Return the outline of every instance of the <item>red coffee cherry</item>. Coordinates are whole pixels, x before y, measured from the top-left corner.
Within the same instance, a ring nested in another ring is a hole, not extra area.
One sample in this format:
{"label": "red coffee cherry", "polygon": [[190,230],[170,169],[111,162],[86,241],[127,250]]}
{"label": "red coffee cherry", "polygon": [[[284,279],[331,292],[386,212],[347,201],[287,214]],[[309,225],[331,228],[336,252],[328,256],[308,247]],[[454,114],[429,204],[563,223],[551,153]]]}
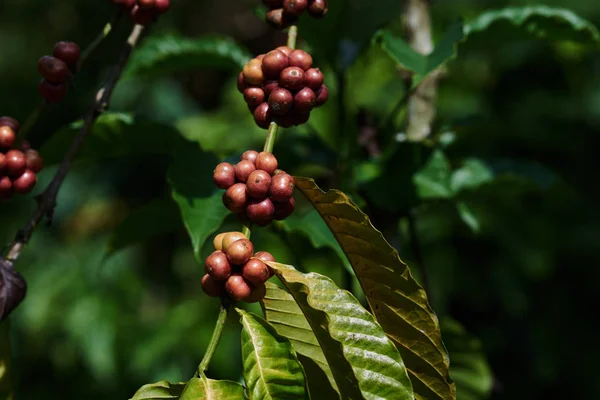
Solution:
{"label": "red coffee cherry", "polygon": [[266,264],[258,258],[252,258],[247,262],[246,262],[242,268],[242,276],[254,286],[258,286],[262,284],[268,280],[271,276],[270,271]]}
{"label": "red coffee cherry", "polygon": [[3,152],[2,154],[0,151],[0,176],[4,176],[2,175],[1,175],[3,171],[6,166],[6,157]]}
{"label": "red coffee cherry", "polygon": [[21,176],[25,172],[26,168],[26,158],[22,151],[16,150],[10,150],[5,154],[6,162],[5,170],[8,175],[12,177],[16,177]]}
{"label": "red coffee cherry", "polygon": [[6,126],[0,126],[0,148],[11,148],[13,145],[16,139],[16,135],[14,130],[9,126],[4,125]]}
{"label": "red coffee cherry", "polygon": [[294,50],[287,46],[280,46],[275,49],[276,50],[283,52],[285,55],[289,56],[289,54]]}
{"label": "red coffee cherry", "polygon": [[257,151],[253,150],[248,150],[244,152],[241,157],[241,160],[247,160],[253,162],[254,164],[256,160],[259,153]]}
{"label": "red coffee cherry", "polygon": [[264,80],[264,76],[262,68],[262,61],[256,58],[254,58],[246,63],[242,71],[244,79],[247,84],[256,85],[261,85]]}
{"label": "red coffee cherry", "polygon": [[15,193],[24,194],[29,193],[34,187],[37,181],[36,175],[33,171],[29,170],[25,170],[17,179],[13,181],[13,189]]}
{"label": "red coffee cherry", "polygon": [[140,8],[141,9],[153,9],[155,5],[155,0],[137,0],[137,4]]}
{"label": "red coffee cherry", "polygon": [[304,72],[302,68],[298,67],[287,67],[281,72],[279,82],[280,86],[287,89],[292,90],[298,90],[305,86]]}
{"label": "red coffee cherry", "polygon": [[320,89],[315,92],[316,97],[315,104],[316,107],[319,107],[326,103],[328,99],[328,89],[326,85],[322,85]]}
{"label": "red coffee cherry", "polygon": [[235,168],[231,163],[223,162],[218,164],[213,172],[213,182],[218,188],[223,189],[227,189],[236,183],[235,176]]}
{"label": "red coffee cherry", "polygon": [[260,251],[256,253],[255,253],[253,257],[261,260],[264,262],[270,261],[271,262],[275,262],[275,258],[274,257],[271,253],[264,251]]}
{"label": "red coffee cherry", "polygon": [[282,6],[283,2],[283,0],[262,0],[263,4],[269,8],[277,8]]}
{"label": "red coffee cherry", "polygon": [[252,288],[252,291],[249,297],[247,297],[245,301],[248,303],[254,303],[258,302],[264,298],[266,294],[266,285],[262,284]]}
{"label": "red coffee cherry", "polygon": [[65,97],[67,90],[66,85],[62,83],[60,84],[54,84],[50,82],[43,78],[38,85],[38,91],[43,98],[49,103],[57,102],[61,100]]}
{"label": "red coffee cherry", "polygon": [[238,76],[237,83],[237,90],[241,93],[243,94],[246,89],[248,88],[248,84],[246,82],[244,78],[243,72],[240,72]]}
{"label": "red coffee cherry", "polygon": [[275,210],[274,213],[274,220],[284,220],[292,214],[295,208],[295,201],[293,197],[290,197],[286,202],[282,203],[274,203]]}
{"label": "red coffee cherry", "polygon": [[12,182],[9,177],[5,176],[0,176],[0,200],[7,200],[11,198],[13,193],[12,184],[13,186]]}
{"label": "red coffee cherry", "polygon": [[74,70],[80,58],[80,48],[76,43],[68,41],[61,41],[56,43],[53,50],[53,54],[56,58],[61,60],[69,66],[71,70]]}
{"label": "red coffee cherry", "polygon": [[262,67],[264,75],[267,79],[278,79],[281,72],[284,69],[289,65],[288,57],[285,53],[281,51],[276,49],[266,54],[265,58],[262,61]]}
{"label": "red coffee cherry", "polygon": [[278,118],[277,121],[280,127],[287,128],[299,125],[307,122],[310,116],[310,112],[306,110],[306,112],[298,110],[294,107],[289,113],[284,116]]}
{"label": "red coffee cherry", "polygon": [[202,287],[204,292],[210,297],[218,297],[222,296],[225,292],[225,288],[223,282],[217,281],[213,279],[210,275],[207,274],[202,277]]}
{"label": "red coffee cherry", "polygon": [[276,170],[278,166],[278,162],[276,158],[272,153],[266,152],[260,152],[257,157],[256,161],[256,165],[257,169],[264,170],[269,174],[271,174]]}
{"label": "red coffee cherry", "polygon": [[315,107],[316,101],[316,96],[313,90],[308,87],[304,87],[304,88],[297,92],[294,96],[294,110],[298,113],[307,113],[311,111]]}
{"label": "red coffee cherry", "polygon": [[4,126],[8,126],[9,127],[17,134],[20,128],[20,123],[15,119],[11,117],[7,116],[4,116],[0,117],[0,127]]}
{"label": "red coffee cherry", "polygon": [[251,257],[254,252],[254,249],[251,241],[244,238],[235,241],[228,246],[225,251],[228,260],[232,265],[241,266],[245,264]]}
{"label": "red coffee cherry", "polygon": [[284,14],[296,17],[300,16],[308,7],[308,0],[283,0],[283,10]]}
{"label": "red coffee cherry", "polygon": [[266,13],[265,18],[266,22],[272,27],[276,29],[283,29],[289,27],[297,21],[297,17],[284,13],[282,8],[278,8],[276,9],[272,9]]}
{"label": "red coffee cherry", "polygon": [[272,201],[268,197],[263,199],[250,199],[246,208],[246,214],[249,220],[255,224],[261,226],[266,226],[272,221],[274,213],[274,206]]}
{"label": "red coffee cherry", "polygon": [[271,108],[267,102],[264,102],[257,107],[254,111],[253,114],[255,122],[260,128],[267,129],[272,121],[272,112]]}
{"label": "red coffee cherry", "polygon": [[38,70],[41,75],[49,82],[56,84],[60,84],[64,83],[70,78],[71,72],[67,64],[63,61],[55,57],[49,56],[42,56],[38,61]]}
{"label": "red coffee cherry", "polygon": [[246,239],[246,236],[241,232],[229,232],[223,237],[222,246],[222,251],[226,251],[229,246],[236,241],[244,239]]}
{"label": "red coffee cherry", "polygon": [[271,184],[269,192],[269,196],[274,202],[278,202],[283,203],[288,201],[292,196],[294,192],[295,184],[294,180],[292,176],[286,173],[276,175],[271,178]]}
{"label": "red coffee cherry", "polygon": [[260,170],[254,170],[249,176],[246,184],[247,186],[247,192],[249,196],[255,198],[260,199],[265,198],[268,194],[270,187],[271,180],[271,176],[266,171]]}
{"label": "red coffee cherry", "polygon": [[250,297],[252,293],[252,288],[249,283],[243,278],[241,274],[237,273],[231,276],[225,283],[225,289],[227,293],[230,297],[236,301],[244,301]]}
{"label": "red coffee cherry", "polygon": [[256,107],[265,101],[265,94],[262,88],[256,87],[248,87],[243,91],[244,98],[247,104],[252,107]]}
{"label": "red coffee cherry", "polygon": [[256,166],[252,161],[246,160],[241,160],[235,167],[235,172],[237,180],[242,182],[246,182],[251,173],[256,170]]}
{"label": "red coffee cherry", "polygon": [[305,73],[304,77],[306,86],[315,91],[320,88],[324,81],[324,74],[317,68],[309,68]]}
{"label": "red coffee cherry", "polygon": [[228,279],[231,274],[232,270],[231,266],[225,253],[222,251],[217,250],[207,257],[205,261],[205,265],[204,269],[207,274],[211,276],[215,280],[220,281],[224,281]]}
{"label": "red coffee cherry", "polygon": [[26,162],[26,168],[36,173],[41,171],[44,166],[43,160],[38,151],[31,149],[24,151]]}
{"label": "red coffee cherry", "polygon": [[246,185],[242,183],[236,183],[226,190],[223,196],[223,202],[226,208],[235,213],[243,211],[245,209],[247,201]]}
{"label": "red coffee cherry", "polygon": [[170,0],[155,0],[155,4],[154,9],[158,14],[161,14],[165,13],[169,10],[170,4]]}
{"label": "red coffee cherry", "polygon": [[311,68],[313,61],[312,56],[304,50],[299,50],[299,49],[291,52],[288,58],[290,66],[300,67],[304,72]]}
{"label": "red coffee cherry", "polygon": [[326,15],[328,11],[328,7],[327,0],[312,0],[312,1],[308,8],[308,13],[311,17],[318,18],[322,18]]}
{"label": "red coffee cherry", "polygon": [[288,113],[292,107],[293,103],[294,97],[290,91],[283,88],[278,88],[273,90],[269,96],[268,103],[274,115],[284,115]]}
{"label": "red coffee cherry", "polygon": [[268,99],[273,90],[279,88],[279,82],[277,81],[265,81],[265,83],[263,85],[263,90],[265,94],[265,97]]}

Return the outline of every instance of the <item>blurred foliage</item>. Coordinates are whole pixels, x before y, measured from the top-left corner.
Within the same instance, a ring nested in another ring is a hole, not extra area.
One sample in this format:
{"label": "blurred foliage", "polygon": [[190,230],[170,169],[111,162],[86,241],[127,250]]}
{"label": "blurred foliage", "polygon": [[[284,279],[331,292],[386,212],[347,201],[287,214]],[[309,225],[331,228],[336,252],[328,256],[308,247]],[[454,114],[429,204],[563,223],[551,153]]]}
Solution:
{"label": "blurred foliage", "polygon": [[[430,142],[414,145],[404,141],[405,111],[394,112],[407,91],[395,62],[372,37],[380,27],[396,39],[402,36],[400,17],[402,1],[331,1],[331,15],[323,21],[300,21],[301,45],[314,51],[315,64],[325,71],[332,98],[303,128],[283,130],[275,149],[283,168],[294,174],[314,177],[321,188],[341,188],[365,211],[419,278],[424,279],[419,263],[426,269],[430,300],[442,323],[460,399],[594,398],[600,387],[594,371],[600,349],[595,343],[594,317],[599,298],[595,283],[600,276],[598,248],[600,187],[592,183],[600,140],[600,57],[597,47],[600,5],[588,0],[545,0],[545,5],[572,9],[550,12],[552,23],[516,8],[537,3],[529,0],[431,0],[435,43],[441,43],[461,16],[468,29],[440,83],[436,125]],[[205,351],[219,305],[201,293],[202,266],[197,263],[210,252],[210,242],[221,220],[205,207],[215,193],[207,180],[217,159],[235,160],[244,149],[261,147],[265,133],[256,127],[235,87],[238,66],[248,54],[263,53],[284,42],[284,36],[269,29],[255,14],[258,1],[177,0],[151,32],[126,78],[119,84],[109,113],[100,122],[61,191],[53,225],[39,228],[16,267],[29,282],[27,298],[9,319],[13,368],[7,369],[6,340],[0,348],[0,393],[5,390],[10,370],[17,398],[126,399],[148,381],[188,381]],[[83,46],[91,41],[114,12],[107,3],[78,0],[51,2],[6,0],[0,3],[0,84],[5,95],[0,100],[0,114],[23,119],[38,105],[36,60],[60,40],[75,40]],[[309,204],[298,197],[298,218],[252,234],[256,247],[272,252],[280,262],[329,275],[339,286],[360,292],[336,244],[312,220]],[[74,132],[72,123],[85,111],[128,31],[125,23],[101,45],[78,75],[76,85],[64,102],[51,107],[30,135],[33,146],[40,147],[50,166],[41,173],[37,193],[49,181]],[[208,373],[212,379],[242,380],[240,324],[232,317]],[[7,244],[35,207],[32,195],[0,206],[0,240]],[[206,212],[216,219],[188,237],[189,218],[204,222]],[[226,216],[220,230],[239,229],[236,217]]]}

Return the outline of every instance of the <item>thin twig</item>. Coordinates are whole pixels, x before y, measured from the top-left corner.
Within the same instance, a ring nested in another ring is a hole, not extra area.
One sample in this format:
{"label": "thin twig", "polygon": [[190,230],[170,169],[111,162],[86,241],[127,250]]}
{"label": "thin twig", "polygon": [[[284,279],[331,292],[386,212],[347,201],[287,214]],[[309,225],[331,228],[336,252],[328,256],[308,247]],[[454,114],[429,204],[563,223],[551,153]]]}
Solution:
{"label": "thin twig", "polygon": [[228,313],[231,307],[228,299],[224,297],[221,305],[219,315],[208,346],[203,358],[197,369],[196,373],[196,377],[202,376],[208,367],[213,356],[217,348],[222,335],[227,318]]}
{"label": "thin twig", "polygon": [[144,29],[143,25],[135,25],[131,32],[121,53],[120,57],[111,74],[97,93],[94,103],[85,116],[83,125],[70,147],[53,179],[38,198],[38,207],[30,219],[17,234],[6,258],[11,261],[15,261],[39,224],[46,216],[51,217],[55,207],[58,192],[68,172],[75,157],[98,117],[108,108],[109,102],[116,85],[128,61],[132,51],[140,39]]}

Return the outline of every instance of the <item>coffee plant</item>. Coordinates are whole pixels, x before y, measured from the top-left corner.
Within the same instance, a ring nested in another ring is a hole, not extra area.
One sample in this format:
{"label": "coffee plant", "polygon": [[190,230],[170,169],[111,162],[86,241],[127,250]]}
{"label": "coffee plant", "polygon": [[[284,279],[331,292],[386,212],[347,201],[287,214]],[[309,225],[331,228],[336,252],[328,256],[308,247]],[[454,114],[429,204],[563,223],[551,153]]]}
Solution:
{"label": "coffee plant", "polygon": [[[582,54],[600,46],[600,33],[594,25],[567,9],[544,6],[510,7],[432,24],[429,1],[263,0],[248,14],[231,9],[231,24],[270,35],[253,55],[233,38],[211,35],[192,38],[164,32],[162,21],[185,16],[184,3],[167,0],[112,0],[103,5],[114,14],[89,43],[60,39],[25,67],[36,70],[38,106],[27,115],[0,116],[0,200],[2,225],[11,237],[0,255],[0,399],[14,399],[13,381],[20,372],[12,366],[10,334],[37,318],[66,319],[89,353],[80,356],[97,367],[95,378],[105,386],[130,370],[145,372],[132,378],[126,396],[133,400],[168,399],[487,399],[500,390],[480,342],[449,316],[456,260],[426,255],[434,236],[477,236],[498,221],[484,205],[494,204],[496,193],[522,195],[505,176],[519,175],[523,167],[500,168],[475,157],[463,157],[461,129],[479,134],[477,123],[447,119],[448,110],[462,105],[444,103],[444,85],[461,72],[467,80],[491,82],[474,57],[458,73],[453,67],[474,42],[493,48],[491,37],[506,44],[527,39],[560,45],[561,52]],[[31,277],[46,264],[64,263],[66,250],[42,251],[47,230],[58,225],[76,242],[79,235],[94,237],[110,226],[111,236],[97,261],[95,245],[71,256],[103,265],[88,287],[73,287],[61,283],[65,275],[80,273],[64,270],[43,282],[71,299],[60,306],[42,297],[43,285]],[[74,206],[73,175],[88,189],[96,178],[80,174],[81,166],[110,170],[115,187],[145,199],[141,205],[110,204],[88,211],[100,227],[91,226],[85,211],[65,223],[66,209]],[[179,256],[177,290],[167,295],[161,286],[173,285],[173,277],[147,270],[132,278],[110,266],[118,252],[158,237],[162,239],[148,248],[143,263],[171,263]],[[184,80],[200,92],[219,82],[227,88],[223,99],[209,100],[227,105],[197,118],[192,96],[177,88]],[[184,230],[186,250],[170,251],[166,258],[160,254]],[[169,308],[156,299],[192,293],[191,299]],[[118,330],[101,322],[103,313],[125,316]],[[119,354],[121,368],[108,356],[118,340],[129,354]],[[93,91],[81,86],[95,73],[101,82]],[[474,272],[469,290],[485,293]],[[137,331],[156,331],[150,346]],[[13,333],[12,340],[23,353],[27,342]],[[165,348],[184,345],[180,360]],[[146,115],[122,111],[128,107],[140,110],[153,103]],[[229,375],[216,373],[215,363],[234,372]],[[37,346],[62,355],[63,351],[45,343]],[[480,204],[476,195],[497,186]],[[67,318],[53,308],[75,309]],[[146,303],[132,312],[131,305],[143,298]],[[78,356],[66,350],[65,365]],[[201,70],[189,83],[185,73]],[[117,54],[105,49],[110,45],[121,47]],[[85,297],[99,289],[103,295]]]}

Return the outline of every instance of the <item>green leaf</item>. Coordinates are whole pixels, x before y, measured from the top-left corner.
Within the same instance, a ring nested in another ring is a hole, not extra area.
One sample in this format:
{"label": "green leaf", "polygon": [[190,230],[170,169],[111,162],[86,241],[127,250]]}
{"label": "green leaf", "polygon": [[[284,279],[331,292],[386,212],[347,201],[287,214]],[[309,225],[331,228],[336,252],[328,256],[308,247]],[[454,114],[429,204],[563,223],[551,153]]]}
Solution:
{"label": "green leaf", "polygon": [[165,399],[179,399],[185,387],[186,383],[172,383],[165,380],[156,383],[143,385],[130,400],[142,400]]}
{"label": "green leaf", "polygon": [[469,37],[482,32],[489,33],[489,37],[500,36],[504,42],[508,40],[521,39],[529,37],[548,40],[564,40],[577,42],[581,44],[596,47],[600,44],[600,32],[592,23],[580,17],[572,11],[567,9],[542,5],[515,7],[486,11],[465,25],[464,30],[465,36]]}
{"label": "green leaf", "polygon": [[267,322],[258,316],[236,308],[241,317],[242,331],[241,335],[243,364],[243,373],[250,399],[274,399],[309,399],[304,371],[290,342],[287,338],[281,335]]}
{"label": "green leaf", "polygon": [[195,256],[200,261],[200,250],[206,239],[220,227],[229,212],[222,204],[222,191],[215,189],[212,180],[212,172],[219,161],[212,155],[202,151],[196,143],[187,142],[182,144],[175,150],[174,161],[168,171],[168,178],[172,188],[172,196],[179,206],[184,223],[191,238]]}
{"label": "green leaf", "polygon": [[318,341],[301,309],[291,295],[273,283],[267,281],[266,285],[267,289],[266,294],[261,303],[266,320],[274,327],[279,334],[289,339],[297,354],[299,360],[303,366],[306,374],[310,392],[314,398],[317,393],[323,398],[330,399],[339,398],[338,389],[327,361]]}
{"label": "green leaf", "polygon": [[449,162],[441,150],[437,150],[432,153],[430,158],[422,170],[416,173],[413,178],[413,182],[416,186],[417,192],[422,199],[430,199],[449,198],[453,197],[454,193],[451,186],[451,168]]}
{"label": "green leaf", "polygon": [[172,199],[158,199],[136,210],[129,214],[121,224],[116,228],[111,237],[108,244],[107,255],[110,255],[121,249],[133,244],[141,242],[156,235],[172,231],[178,229],[182,224],[179,209]]}
{"label": "green leaf", "polygon": [[462,221],[468,226],[469,226],[474,233],[479,233],[481,229],[479,220],[468,205],[465,202],[461,201],[456,203],[457,210]]}
{"label": "green leaf", "polygon": [[474,189],[485,183],[490,182],[493,178],[493,172],[483,161],[473,158],[465,160],[461,168],[456,169],[452,174],[450,184],[451,189],[454,193],[458,193],[462,190],[467,189]]}
{"label": "green leaf", "polygon": [[224,380],[212,380],[203,376],[200,378],[192,378],[186,385],[181,395],[180,400],[219,400],[223,399],[232,400],[242,400],[246,399],[243,386],[236,382]]}
{"label": "green leaf", "polygon": [[451,375],[457,386],[457,400],[484,400],[490,398],[493,384],[493,379],[492,372],[488,364],[481,342],[476,338],[470,335],[460,323],[451,319],[447,318],[442,321],[442,331],[445,342],[449,350],[452,361],[451,368]]}
{"label": "green leaf", "polygon": [[314,206],[330,229],[347,256],[364,291],[375,317],[398,348],[407,367],[416,394],[419,398],[432,399],[451,399],[455,397],[455,388],[449,376],[449,358],[441,339],[439,321],[428,303],[425,291],[414,279],[405,263],[400,259],[397,252],[372,225],[366,215],[341,191],[331,190],[325,193],[310,179],[296,177],[296,186]]}
{"label": "green leaf", "polygon": [[230,38],[219,36],[206,36],[198,38],[187,38],[169,34],[149,38],[134,52],[124,73],[124,77],[139,76],[154,76],[201,68],[215,68],[236,70],[243,68],[244,64],[251,58],[251,54],[244,48]]}
{"label": "green leaf", "polygon": [[338,288],[331,279],[316,273],[303,274],[291,266],[270,262],[269,265],[290,292],[307,319],[319,342],[337,383],[342,399],[414,399],[412,387],[405,367],[398,351],[371,314],[360,305],[359,301],[348,292]]}

